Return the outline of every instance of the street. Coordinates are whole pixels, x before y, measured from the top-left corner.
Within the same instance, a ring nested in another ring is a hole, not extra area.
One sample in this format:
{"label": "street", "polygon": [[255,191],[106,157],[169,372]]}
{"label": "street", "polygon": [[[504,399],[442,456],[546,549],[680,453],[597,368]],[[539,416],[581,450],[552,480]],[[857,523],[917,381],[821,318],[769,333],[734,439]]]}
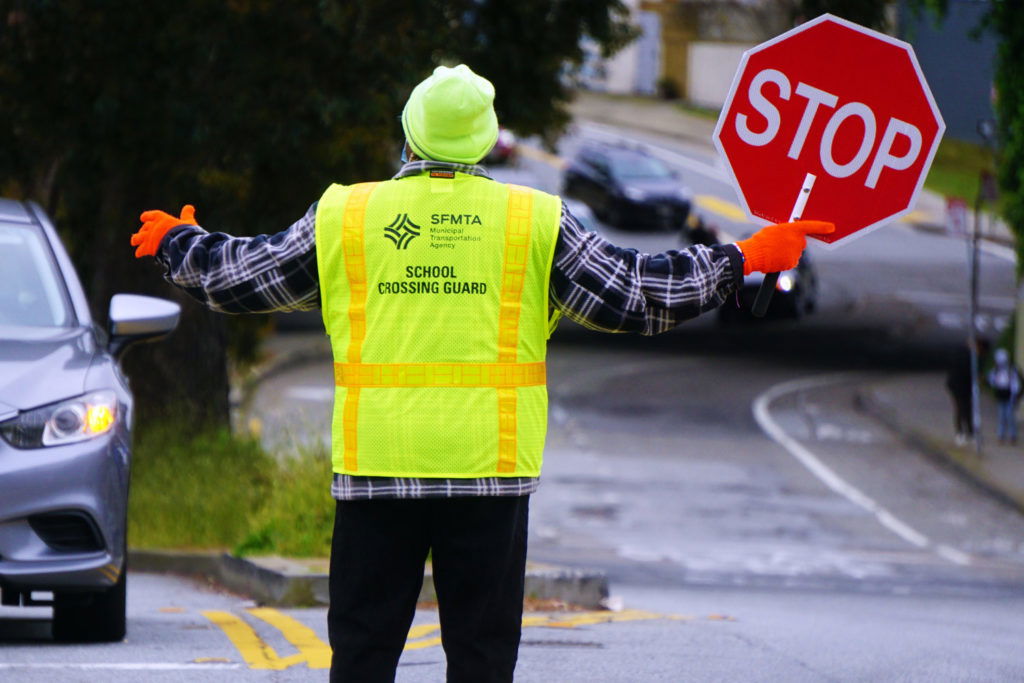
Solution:
{"label": "street", "polygon": [[[603,570],[610,577],[612,612],[527,613],[517,681],[828,681],[832,680],[987,681],[1024,679],[1024,517],[932,462],[861,410],[863,387],[901,373],[941,370],[965,334],[966,262],[963,242],[901,222],[834,250],[810,246],[821,283],[818,311],[802,319],[721,326],[713,313],[658,338],[599,335],[564,321],[548,347],[549,429],[542,486],[531,502],[530,560]],[[183,578],[133,574],[129,582],[129,637],[123,644],[66,647],[49,641],[47,609],[0,610],[0,681],[323,680],[329,663],[324,609],[262,610],[242,596],[229,595]],[[530,152],[515,169],[495,169],[495,177],[559,192],[561,163],[587,139],[653,146],[694,191],[700,209],[730,241],[750,231],[714,155],[678,141],[581,123],[553,155]],[[282,371],[260,385],[250,407],[268,444],[327,438],[333,382],[328,359]],[[993,337],[1006,325],[1013,307],[1014,261],[994,244],[981,255],[981,326]],[[434,609],[418,614],[398,674],[401,681],[442,681],[444,664]],[[632,233],[602,227],[613,243],[652,252],[681,247],[676,233]]]}

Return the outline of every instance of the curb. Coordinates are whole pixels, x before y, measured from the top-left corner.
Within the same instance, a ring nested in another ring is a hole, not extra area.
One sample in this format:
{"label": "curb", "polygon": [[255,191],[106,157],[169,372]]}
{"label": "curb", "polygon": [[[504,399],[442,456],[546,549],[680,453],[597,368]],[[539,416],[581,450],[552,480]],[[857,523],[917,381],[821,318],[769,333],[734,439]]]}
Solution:
{"label": "curb", "polygon": [[[325,560],[304,561],[278,557],[261,557],[243,558],[220,552],[129,549],[128,562],[133,571],[174,574],[199,578],[218,584],[231,591],[249,596],[260,604],[278,607],[301,607],[324,606],[329,605],[329,583]],[[607,576],[602,572],[529,563],[526,574],[525,597],[529,599],[558,601],[591,610],[606,609],[609,593]],[[427,565],[419,601],[435,602],[436,596],[431,569]]]}
{"label": "curb", "polygon": [[302,347],[279,353],[268,360],[253,367],[242,377],[232,380],[230,402],[233,413],[233,422],[237,425],[247,422],[255,390],[263,381],[293,368],[310,362],[323,360],[330,361],[332,357],[328,336],[323,335],[322,340],[314,340]]}
{"label": "curb", "polygon": [[710,139],[691,133],[651,124],[641,121],[627,121],[615,116],[592,112],[579,115],[579,120],[591,122],[608,126],[615,126],[645,133],[668,137],[701,147],[709,153],[716,153],[715,147],[711,144]]}
{"label": "curb", "polygon": [[877,420],[899,436],[908,444],[936,463],[947,468],[963,480],[1004,505],[1024,515],[1024,499],[1017,494],[1002,487],[1000,483],[988,474],[977,457],[972,454],[959,452],[952,450],[927,433],[906,424],[898,419],[895,406],[879,398],[871,386],[855,390],[855,406],[869,416]]}
{"label": "curb", "polygon": [[[582,98],[578,96],[570,105],[570,110],[575,120],[589,121],[600,124],[616,126],[646,133],[670,137],[702,148],[709,153],[716,154],[711,138],[716,122],[685,111],[670,102],[654,99],[642,104],[624,102],[613,96],[588,91]],[[663,108],[664,114],[659,121],[653,122],[643,116],[631,116],[624,111],[630,108]],[[694,132],[694,128],[705,131],[701,133]]]}

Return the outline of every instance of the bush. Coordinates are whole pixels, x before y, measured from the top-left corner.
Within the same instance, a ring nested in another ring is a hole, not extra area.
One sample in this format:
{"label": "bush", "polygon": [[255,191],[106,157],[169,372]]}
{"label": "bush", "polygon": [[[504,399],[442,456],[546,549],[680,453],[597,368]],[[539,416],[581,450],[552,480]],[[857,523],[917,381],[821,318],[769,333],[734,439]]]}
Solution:
{"label": "bush", "polygon": [[659,97],[666,100],[677,100],[681,95],[680,90],[675,80],[666,76],[658,79],[656,87]]}
{"label": "bush", "polygon": [[329,555],[334,513],[334,501],[328,494],[331,471],[330,453],[324,446],[304,449],[294,456],[287,458],[279,465],[277,481],[271,489],[265,505],[253,517],[250,531],[233,550],[238,555],[257,554],[277,554],[296,557],[325,557]]}
{"label": "bush", "polygon": [[166,425],[146,428],[136,439],[129,506],[129,542],[133,547],[193,549],[234,549],[237,554],[276,554],[311,557],[329,555],[334,503],[329,494],[331,469],[329,453],[325,447],[301,449],[296,455],[279,460],[267,453],[254,437],[232,435],[225,431],[183,437],[189,430],[179,426]]}

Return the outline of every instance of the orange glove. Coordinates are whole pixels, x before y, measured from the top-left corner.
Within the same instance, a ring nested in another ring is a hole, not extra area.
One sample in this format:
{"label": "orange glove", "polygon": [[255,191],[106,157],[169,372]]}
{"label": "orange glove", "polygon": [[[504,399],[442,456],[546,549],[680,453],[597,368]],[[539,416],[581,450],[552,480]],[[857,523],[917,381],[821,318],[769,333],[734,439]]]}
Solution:
{"label": "orange glove", "polygon": [[135,254],[136,258],[155,255],[161,241],[168,231],[180,225],[197,225],[195,218],[195,206],[186,204],[181,210],[180,217],[176,218],[172,215],[159,210],[151,210],[143,212],[139,217],[143,224],[139,230],[131,236],[131,245],[137,247]]}
{"label": "orange glove", "polygon": [[806,220],[766,226],[749,238],[736,243],[744,255],[744,276],[756,271],[768,273],[784,271],[795,268],[806,245],[805,234],[831,234],[835,229],[835,225],[830,222]]}

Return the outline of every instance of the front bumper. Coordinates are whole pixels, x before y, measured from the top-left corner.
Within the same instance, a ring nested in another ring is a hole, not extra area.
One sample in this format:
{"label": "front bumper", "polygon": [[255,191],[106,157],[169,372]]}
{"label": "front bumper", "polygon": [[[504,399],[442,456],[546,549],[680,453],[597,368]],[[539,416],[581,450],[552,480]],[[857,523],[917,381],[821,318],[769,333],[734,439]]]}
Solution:
{"label": "front bumper", "polygon": [[638,201],[623,197],[618,200],[616,209],[626,227],[650,227],[666,229],[681,229],[685,226],[691,207],[688,201],[672,198],[664,198],[652,197]]}
{"label": "front bumper", "polygon": [[59,447],[17,450],[0,439],[0,551],[0,591],[57,590],[69,592],[103,590],[116,584],[124,564],[125,522],[128,486],[128,451],[124,434],[116,432],[100,438]]}

